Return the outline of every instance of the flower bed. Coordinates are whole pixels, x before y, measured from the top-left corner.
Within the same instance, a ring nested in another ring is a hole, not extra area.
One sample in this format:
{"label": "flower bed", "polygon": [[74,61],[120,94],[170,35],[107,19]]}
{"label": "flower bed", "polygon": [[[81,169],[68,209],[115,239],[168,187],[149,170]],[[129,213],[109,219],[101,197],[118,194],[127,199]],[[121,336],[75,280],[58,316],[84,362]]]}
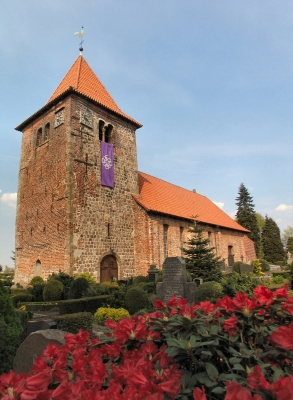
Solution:
{"label": "flower bed", "polygon": [[252,297],[238,292],[234,298],[224,297],[213,304],[208,301],[188,306],[185,299],[177,300],[174,296],[166,305],[159,301],[155,303],[157,309],[154,313],[122,319],[118,322],[107,320],[106,325],[108,330],[100,339],[90,339],[87,332],[79,331],[77,335],[66,334],[66,344],[61,347],[51,344],[36,361],[28,375],[11,373],[0,376],[0,398],[11,399],[96,399],[138,399],[163,400],[170,399],[219,400],[256,400],[265,399],[288,400],[293,399],[293,377],[292,373],[293,347],[293,298],[289,297],[287,288],[277,289],[274,293],[265,287],[257,286]]}

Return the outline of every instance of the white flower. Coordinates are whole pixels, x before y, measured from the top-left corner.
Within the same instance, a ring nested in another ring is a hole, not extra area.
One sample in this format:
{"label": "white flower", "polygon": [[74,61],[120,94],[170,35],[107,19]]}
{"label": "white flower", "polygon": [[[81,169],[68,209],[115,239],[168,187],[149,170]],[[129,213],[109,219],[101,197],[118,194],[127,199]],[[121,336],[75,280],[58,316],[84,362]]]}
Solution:
{"label": "white flower", "polygon": [[110,169],[112,166],[112,162],[110,157],[107,156],[109,155],[104,155],[106,156],[102,157],[102,162],[104,166],[106,169]]}

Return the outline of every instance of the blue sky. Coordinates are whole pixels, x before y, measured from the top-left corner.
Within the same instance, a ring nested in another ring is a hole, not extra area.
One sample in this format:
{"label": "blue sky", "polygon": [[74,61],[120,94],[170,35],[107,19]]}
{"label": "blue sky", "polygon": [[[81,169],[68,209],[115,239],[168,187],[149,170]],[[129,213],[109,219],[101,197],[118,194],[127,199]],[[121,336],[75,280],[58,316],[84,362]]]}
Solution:
{"label": "blue sky", "polygon": [[12,266],[10,256],[14,246],[14,231],[21,133],[14,130],[16,126],[44,105],[78,55],[78,37],[72,35],[84,25],[84,57],[106,87],[121,109],[144,125],[137,133],[138,161],[140,170],[188,189],[194,189],[218,203],[227,214],[232,215],[236,210],[235,201],[241,181],[247,187],[254,200],[256,211],[275,219],[281,230],[293,225],[293,136],[292,132],[293,68],[293,0],[272,1],[268,0],[149,0],[145,1],[129,0],[59,0],[10,0],[1,2],[0,24],[1,100],[0,149],[0,264]]}

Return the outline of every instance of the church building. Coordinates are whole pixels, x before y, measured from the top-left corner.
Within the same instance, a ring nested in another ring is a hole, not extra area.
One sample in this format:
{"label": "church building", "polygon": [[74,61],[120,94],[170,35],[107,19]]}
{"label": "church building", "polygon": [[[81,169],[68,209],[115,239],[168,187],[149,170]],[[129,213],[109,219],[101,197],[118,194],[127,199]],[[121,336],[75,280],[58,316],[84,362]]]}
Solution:
{"label": "church building", "polygon": [[182,247],[188,236],[188,229],[196,215],[196,222],[205,226],[205,233],[218,256],[222,258],[226,266],[231,266],[235,260],[247,262],[256,257],[253,243],[247,236],[248,231],[232,219],[206,197],[139,171],[137,165],[136,132],[142,125],[120,109],[85,60],[80,54],[46,104],[15,128],[23,133],[19,174],[16,228],[16,263],[15,282],[28,283],[34,275],[39,275],[46,279],[49,274],[61,270],[72,275],[82,272],[90,272],[98,282],[108,281],[112,278],[125,279],[137,275],[146,275],[150,265],[154,264],[160,269],[166,256],[180,256]]}

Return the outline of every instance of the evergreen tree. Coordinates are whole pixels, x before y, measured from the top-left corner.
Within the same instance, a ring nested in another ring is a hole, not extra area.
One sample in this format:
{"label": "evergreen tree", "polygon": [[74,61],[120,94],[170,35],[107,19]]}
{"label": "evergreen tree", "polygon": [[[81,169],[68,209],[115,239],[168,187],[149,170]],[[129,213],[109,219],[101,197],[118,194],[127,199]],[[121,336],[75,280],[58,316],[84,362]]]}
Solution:
{"label": "evergreen tree", "polygon": [[254,241],[255,246],[256,254],[259,255],[260,247],[260,237],[258,225],[257,218],[254,208],[253,200],[243,183],[241,183],[239,189],[238,193],[238,197],[236,197],[236,204],[238,208],[236,214],[236,221],[246,229],[250,230],[250,233],[248,235],[249,238]]}
{"label": "evergreen tree", "polygon": [[270,262],[275,263],[279,261],[283,261],[285,257],[285,250],[284,250],[280,235],[280,230],[275,221],[271,217],[270,219],[266,214],[265,219],[265,224],[262,233],[262,240],[264,256],[265,259]]}
{"label": "evergreen tree", "polygon": [[293,253],[293,236],[289,236],[287,240],[287,243],[286,248],[287,252]]}
{"label": "evergreen tree", "polygon": [[204,281],[215,281],[219,282],[222,277],[221,267],[222,261],[221,263],[220,257],[217,257],[214,252],[215,248],[210,247],[210,242],[208,238],[204,238],[203,233],[205,229],[201,226],[195,223],[189,228],[188,232],[191,234],[187,242],[185,242],[186,246],[182,248],[183,255],[186,265],[186,269],[191,273],[193,277],[198,277],[203,278]]}

